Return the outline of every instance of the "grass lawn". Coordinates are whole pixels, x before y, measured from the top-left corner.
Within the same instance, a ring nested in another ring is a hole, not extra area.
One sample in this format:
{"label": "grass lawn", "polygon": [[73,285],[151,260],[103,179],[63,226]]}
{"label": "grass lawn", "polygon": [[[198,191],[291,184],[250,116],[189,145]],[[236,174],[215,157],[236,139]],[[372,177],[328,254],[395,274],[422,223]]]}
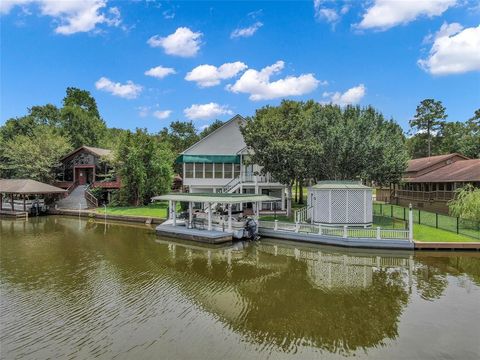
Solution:
{"label": "grass lawn", "polygon": [[[153,217],[158,218],[162,218],[166,219],[168,214],[167,215],[168,203],[166,202],[156,202],[145,206],[135,207],[134,206],[128,207],[106,207],[107,214],[115,215],[136,216]],[[104,214],[105,208],[96,208],[97,213]]]}
{"label": "grass lawn", "polygon": [[476,242],[480,241],[471,237],[440,229],[425,225],[414,224],[414,238],[416,241],[427,242]]}

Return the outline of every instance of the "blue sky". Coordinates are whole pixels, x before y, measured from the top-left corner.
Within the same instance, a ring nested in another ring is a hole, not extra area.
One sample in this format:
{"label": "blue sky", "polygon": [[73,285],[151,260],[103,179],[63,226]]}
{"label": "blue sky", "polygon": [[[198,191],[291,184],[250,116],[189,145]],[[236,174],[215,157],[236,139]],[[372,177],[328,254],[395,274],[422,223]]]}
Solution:
{"label": "blue sky", "polygon": [[9,118],[25,114],[28,106],[50,103],[59,105],[68,85],[89,90],[96,99],[101,113],[108,126],[126,128],[145,127],[154,132],[174,121],[192,119],[199,129],[216,119],[226,120],[233,114],[252,115],[257,108],[269,104],[277,104],[284,98],[348,104],[373,105],[388,117],[392,117],[406,129],[418,103],[423,99],[431,97],[443,101],[451,121],[469,119],[480,105],[480,7],[476,1],[442,0],[391,1],[387,0],[345,1],[328,0],[281,2],[119,1],[94,0],[90,1],[6,0],[0,4],[1,28],[1,125]]}

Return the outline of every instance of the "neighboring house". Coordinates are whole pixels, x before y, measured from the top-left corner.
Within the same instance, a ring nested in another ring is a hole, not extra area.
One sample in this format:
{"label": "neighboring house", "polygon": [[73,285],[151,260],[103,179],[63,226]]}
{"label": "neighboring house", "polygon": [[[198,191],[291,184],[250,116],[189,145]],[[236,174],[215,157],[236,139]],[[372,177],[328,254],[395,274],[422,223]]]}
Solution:
{"label": "neighboring house", "polygon": [[71,152],[60,159],[60,163],[57,168],[55,185],[64,188],[70,188],[77,185],[90,185],[93,187],[101,187],[107,189],[116,189],[120,188],[120,179],[114,173],[110,163],[112,152],[111,150],[85,146],[83,146]]}
{"label": "neighboring house", "polygon": [[469,183],[480,188],[480,159],[470,159],[458,153],[435,156],[410,160],[402,182],[392,193],[391,202],[401,205],[408,206],[411,202],[414,207],[437,212],[448,213],[448,201],[454,198],[455,191]]}
{"label": "neighboring house", "polygon": [[[245,123],[245,119],[238,114],[213,132],[180,154],[176,162],[183,164],[183,184],[187,191],[194,193],[205,192],[239,193],[250,194],[265,194],[283,199],[277,209],[285,210],[285,186],[277,182],[268,174],[264,176],[259,174],[261,167],[255,164],[248,164],[249,153],[239,127]],[[263,210],[272,210],[274,205],[265,203],[261,205]],[[245,204],[247,208],[251,204]]]}

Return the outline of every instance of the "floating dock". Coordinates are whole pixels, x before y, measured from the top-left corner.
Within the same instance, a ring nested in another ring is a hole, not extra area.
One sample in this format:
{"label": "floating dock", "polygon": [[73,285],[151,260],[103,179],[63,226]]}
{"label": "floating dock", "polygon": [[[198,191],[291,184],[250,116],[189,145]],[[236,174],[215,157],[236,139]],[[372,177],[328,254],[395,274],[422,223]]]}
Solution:
{"label": "floating dock", "polygon": [[219,231],[213,230],[204,230],[192,228],[188,228],[184,226],[174,226],[170,224],[162,224],[158,226],[157,225],[156,230],[157,234],[162,236],[171,237],[188,240],[211,244],[218,244],[231,243],[233,239],[233,234],[228,232]]}
{"label": "floating dock", "polygon": [[314,244],[329,245],[344,247],[360,248],[379,249],[404,250],[414,250],[414,243],[407,240],[395,239],[383,239],[361,238],[346,238],[304,233],[269,229],[260,227],[259,234],[263,237],[276,238],[285,240],[296,241]]}

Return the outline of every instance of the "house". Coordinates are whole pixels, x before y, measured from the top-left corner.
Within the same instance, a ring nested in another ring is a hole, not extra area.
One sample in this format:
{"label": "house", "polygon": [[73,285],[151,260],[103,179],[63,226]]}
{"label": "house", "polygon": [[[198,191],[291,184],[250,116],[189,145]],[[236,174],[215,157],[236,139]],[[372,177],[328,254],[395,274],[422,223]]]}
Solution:
{"label": "house", "polygon": [[112,152],[111,150],[87,146],[81,146],[60,159],[56,174],[56,181],[55,185],[65,189],[73,187],[77,185],[90,185],[93,187],[101,187],[107,189],[119,189],[121,184],[119,177],[116,176],[110,163]]}
{"label": "house", "polygon": [[454,198],[455,191],[469,183],[480,188],[480,159],[470,159],[458,153],[435,156],[410,160],[401,184],[393,189],[391,202],[399,205],[408,206],[411,202],[414,207],[436,212],[444,213],[448,213],[448,202]]}
{"label": "house", "polygon": [[[249,152],[239,128],[245,123],[245,119],[240,115],[236,115],[213,132],[181,153],[175,162],[183,165],[183,184],[187,192],[196,193],[216,192],[225,193],[256,194],[268,195],[282,199],[281,204],[263,203],[261,210],[271,210],[276,209],[285,210],[285,186],[277,182],[269,174],[260,175],[261,166],[254,164],[249,164]],[[252,204],[242,204],[240,208],[249,207]]]}

